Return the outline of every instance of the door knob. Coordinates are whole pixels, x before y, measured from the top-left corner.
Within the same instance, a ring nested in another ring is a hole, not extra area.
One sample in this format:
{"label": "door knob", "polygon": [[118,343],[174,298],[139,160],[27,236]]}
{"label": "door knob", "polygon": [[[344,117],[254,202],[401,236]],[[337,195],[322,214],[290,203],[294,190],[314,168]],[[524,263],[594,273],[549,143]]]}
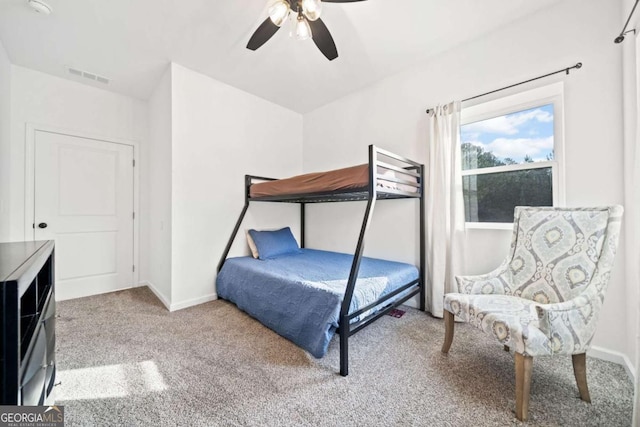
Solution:
{"label": "door knob", "polygon": [[43,223],[39,223],[38,226],[38,227],[42,229],[47,228],[48,224],[47,226],[47,223],[41,222]]}

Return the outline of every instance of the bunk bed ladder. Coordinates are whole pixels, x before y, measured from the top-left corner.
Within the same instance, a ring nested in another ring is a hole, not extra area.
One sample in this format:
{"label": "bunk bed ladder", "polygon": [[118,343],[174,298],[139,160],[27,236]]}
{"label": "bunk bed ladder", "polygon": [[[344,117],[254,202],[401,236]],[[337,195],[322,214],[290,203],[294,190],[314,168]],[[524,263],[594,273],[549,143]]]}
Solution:
{"label": "bunk bed ladder", "polygon": [[376,196],[376,168],[377,154],[375,146],[369,145],[369,176],[368,201],[351,269],[346,289],[341,308],[339,325],[340,345],[340,376],[348,376],[348,341],[350,334],[350,324],[349,311],[364,249],[364,239],[371,221],[371,215],[375,206]]}

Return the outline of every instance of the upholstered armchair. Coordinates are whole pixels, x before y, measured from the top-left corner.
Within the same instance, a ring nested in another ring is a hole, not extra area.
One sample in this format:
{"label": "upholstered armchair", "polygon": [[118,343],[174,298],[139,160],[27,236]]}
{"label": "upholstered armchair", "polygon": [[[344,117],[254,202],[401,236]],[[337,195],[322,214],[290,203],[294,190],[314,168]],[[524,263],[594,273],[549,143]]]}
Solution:
{"label": "upholstered armchair", "polygon": [[495,270],[485,275],[456,277],[458,292],[446,294],[444,300],[446,333],[442,353],[448,353],[453,339],[455,317],[480,329],[504,345],[505,350],[513,349],[515,353],[516,393],[516,417],[525,422],[527,418],[533,357],[553,355],[571,355],[579,393],[582,400],[590,402],[586,376],[586,352],[594,335],[610,276],[618,241],[623,208],[619,206],[598,208],[579,208],[516,207],[511,248],[506,260]]}

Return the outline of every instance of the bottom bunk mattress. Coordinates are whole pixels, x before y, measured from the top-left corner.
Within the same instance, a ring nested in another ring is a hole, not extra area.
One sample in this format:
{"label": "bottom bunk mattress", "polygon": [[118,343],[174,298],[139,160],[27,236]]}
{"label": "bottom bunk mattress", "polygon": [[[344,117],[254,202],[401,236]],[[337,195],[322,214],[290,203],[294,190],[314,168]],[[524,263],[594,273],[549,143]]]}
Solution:
{"label": "bottom bunk mattress", "polygon": [[[242,310],[282,336],[290,340],[317,358],[323,357],[338,325],[340,309],[354,255],[301,248],[299,252],[286,254],[271,259],[261,260],[250,257],[228,258],[217,277],[217,295],[234,303]],[[383,296],[417,279],[419,275],[416,267],[408,264],[363,257],[350,309],[351,313],[374,302]]]}

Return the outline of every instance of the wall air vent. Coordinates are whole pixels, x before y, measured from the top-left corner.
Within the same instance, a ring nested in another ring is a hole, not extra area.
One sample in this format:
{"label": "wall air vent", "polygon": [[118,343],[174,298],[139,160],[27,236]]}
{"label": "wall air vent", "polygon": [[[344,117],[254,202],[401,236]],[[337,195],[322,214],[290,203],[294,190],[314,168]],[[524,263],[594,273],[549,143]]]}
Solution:
{"label": "wall air vent", "polygon": [[90,80],[104,84],[108,84],[111,82],[108,78],[86,71],[71,67],[67,67],[68,72],[72,75]]}

